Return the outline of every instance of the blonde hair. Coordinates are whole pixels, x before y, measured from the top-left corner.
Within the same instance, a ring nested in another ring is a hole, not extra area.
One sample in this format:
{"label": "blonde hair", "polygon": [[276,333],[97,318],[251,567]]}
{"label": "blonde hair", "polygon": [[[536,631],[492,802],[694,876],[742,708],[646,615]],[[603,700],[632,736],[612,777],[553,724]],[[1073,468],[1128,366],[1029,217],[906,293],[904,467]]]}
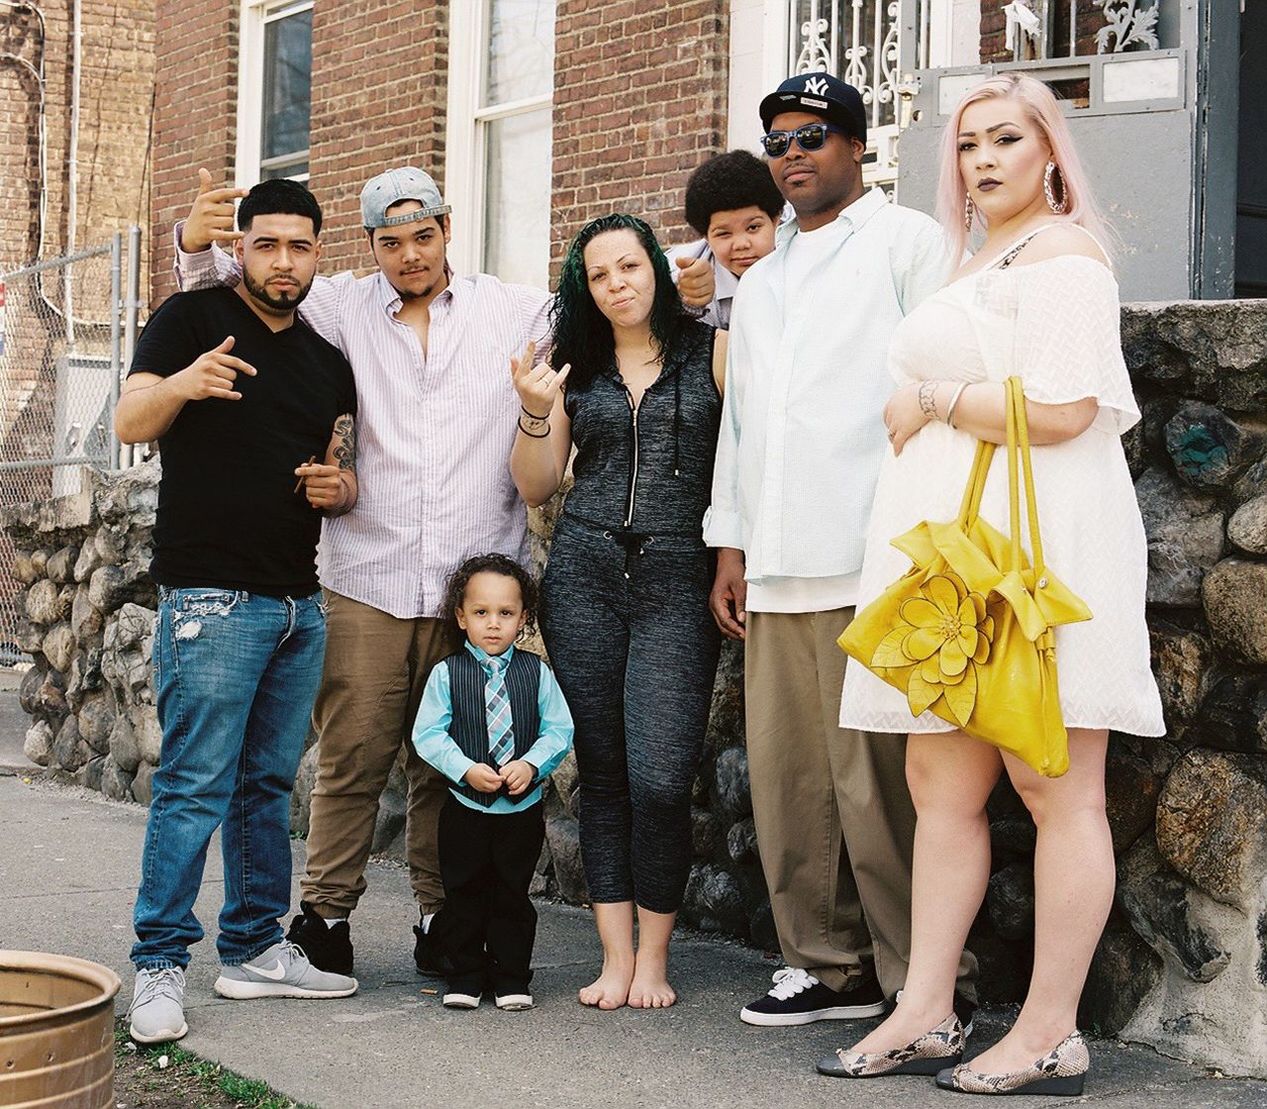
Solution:
{"label": "blonde hair", "polygon": [[970,105],[988,99],[1014,99],[1022,104],[1030,121],[1041,130],[1051,150],[1062,188],[1059,192],[1067,202],[1067,210],[1057,218],[1082,226],[1107,250],[1110,233],[1094,201],[1087,176],[1078,157],[1066,119],[1055,96],[1045,83],[1025,74],[1010,72],[983,81],[968,91],[954,110],[944,131],[937,203],[937,216],[945,228],[953,257],[960,258],[968,242],[969,233],[965,225],[965,207],[968,195],[959,166],[959,135],[963,114]]}

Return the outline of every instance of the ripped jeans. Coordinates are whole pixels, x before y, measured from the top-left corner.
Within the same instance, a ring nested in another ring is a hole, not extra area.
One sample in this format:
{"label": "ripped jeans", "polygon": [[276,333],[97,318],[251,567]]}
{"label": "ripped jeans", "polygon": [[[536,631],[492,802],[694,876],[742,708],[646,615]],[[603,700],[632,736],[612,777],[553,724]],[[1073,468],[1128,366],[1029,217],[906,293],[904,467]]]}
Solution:
{"label": "ripped jeans", "polygon": [[204,936],[193,906],[199,893],[210,838],[221,827],[224,893],[216,947],[223,965],[246,963],[283,937],[279,919],[289,910],[291,889],[290,798],[321,673],[326,631],[319,592],[304,598],[272,597],[221,588],[161,588],[153,651],[158,716],[163,735],[160,762],[154,774],[134,923],[137,937],[131,957],[138,969],[188,965],[188,947]]}

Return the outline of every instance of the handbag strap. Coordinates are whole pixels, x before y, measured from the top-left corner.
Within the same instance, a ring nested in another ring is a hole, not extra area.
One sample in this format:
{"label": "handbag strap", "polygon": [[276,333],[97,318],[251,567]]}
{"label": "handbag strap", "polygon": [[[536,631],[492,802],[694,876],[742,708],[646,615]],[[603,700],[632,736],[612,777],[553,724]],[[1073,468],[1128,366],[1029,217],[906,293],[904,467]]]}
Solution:
{"label": "handbag strap", "polygon": [[[1008,379],[1017,442],[1016,451],[1020,461],[1024,482],[1031,547],[1031,563],[1037,577],[1041,577],[1045,568],[1032,466],[1023,383],[1021,377],[1013,376]],[[1013,479],[1010,489],[1013,506],[1013,542],[1019,553],[1019,537],[1017,500],[1019,492]],[[1009,477],[1015,476],[1010,468]]]}
{"label": "handbag strap", "polygon": [[958,517],[959,525],[966,533],[976,522],[992,459],[996,449],[995,444],[978,439],[976,452],[965,488]]}
{"label": "handbag strap", "polygon": [[[1005,411],[1006,449],[1008,461],[1010,531],[1012,568],[1019,569],[1022,561],[1020,518],[1020,487],[1023,479],[1031,545],[1031,562],[1036,574],[1040,577],[1045,567],[1034,486],[1028,429],[1022,379],[1013,375],[1005,381]],[[978,439],[976,452],[960,507],[959,524],[966,532],[976,523],[991,464],[997,448],[995,444]]]}

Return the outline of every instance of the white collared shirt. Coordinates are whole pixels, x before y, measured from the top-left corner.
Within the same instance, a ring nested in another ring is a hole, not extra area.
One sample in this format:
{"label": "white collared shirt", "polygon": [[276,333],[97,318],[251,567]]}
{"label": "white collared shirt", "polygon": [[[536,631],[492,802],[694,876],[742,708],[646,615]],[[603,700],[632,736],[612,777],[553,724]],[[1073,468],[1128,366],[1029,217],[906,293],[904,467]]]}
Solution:
{"label": "white collared shirt", "polygon": [[789,248],[800,230],[795,221],[780,228],[777,249],[747,270],[733,300],[726,384],[711,506],[705,518],[704,538],[710,546],[739,548],[745,552],[749,610],[758,611],[820,611],[850,605],[856,600],[856,575],[861,568],[871,504],[886,439],[881,413],[894,387],[886,368],[889,338],[902,317],[944,283],[950,267],[945,238],[939,225],[926,215],[889,203],[882,190],[873,189],[844,210],[831,225],[815,231],[815,255],[795,288],[788,281]]}
{"label": "white collared shirt", "polygon": [[[319,578],[324,587],[400,618],[439,616],[446,578],[467,556],[496,551],[525,562],[527,557],[526,510],[508,470],[520,404],[510,377],[510,362],[532,339],[542,351],[548,344],[548,293],[483,275],[450,278],[449,287],[432,300],[425,356],[414,329],[396,318],[402,299],[378,271],[360,279],[349,273],[316,278],[298,313],[312,328],[342,351],[352,365],[357,392],[358,502],[350,513],[324,520],[318,558]],[[193,254],[182,252],[176,227],[176,273],[183,289],[237,282],[240,272],[233,258],[217,248]]]}

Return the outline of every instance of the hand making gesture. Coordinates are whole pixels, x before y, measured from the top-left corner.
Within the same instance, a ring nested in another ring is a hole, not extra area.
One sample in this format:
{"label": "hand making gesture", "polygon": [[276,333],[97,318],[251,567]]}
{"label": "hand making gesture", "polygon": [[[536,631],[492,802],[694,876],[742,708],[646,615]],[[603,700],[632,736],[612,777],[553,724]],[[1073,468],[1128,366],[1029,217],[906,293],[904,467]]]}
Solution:
{"label": "hand making gesture", "polygon": [[512,381],[519,395],[525,414],[533,420],[546,420],[553,410],[555,402],[570,371],[570,365],[566,364],[556,372],[546,361],[534,366],[536,343],[530,341],[521,357],[511,359]]}
{"label": "hand making gesture", "polygon": [[214,242],[226,247],[244,236],[235,226],[235,200],[247,196],[247,190],[229,187],[215,188],[209,171],[200,167],[198,193],[181,231],[181,248],[188,253],[196,253],[206,249]]}

